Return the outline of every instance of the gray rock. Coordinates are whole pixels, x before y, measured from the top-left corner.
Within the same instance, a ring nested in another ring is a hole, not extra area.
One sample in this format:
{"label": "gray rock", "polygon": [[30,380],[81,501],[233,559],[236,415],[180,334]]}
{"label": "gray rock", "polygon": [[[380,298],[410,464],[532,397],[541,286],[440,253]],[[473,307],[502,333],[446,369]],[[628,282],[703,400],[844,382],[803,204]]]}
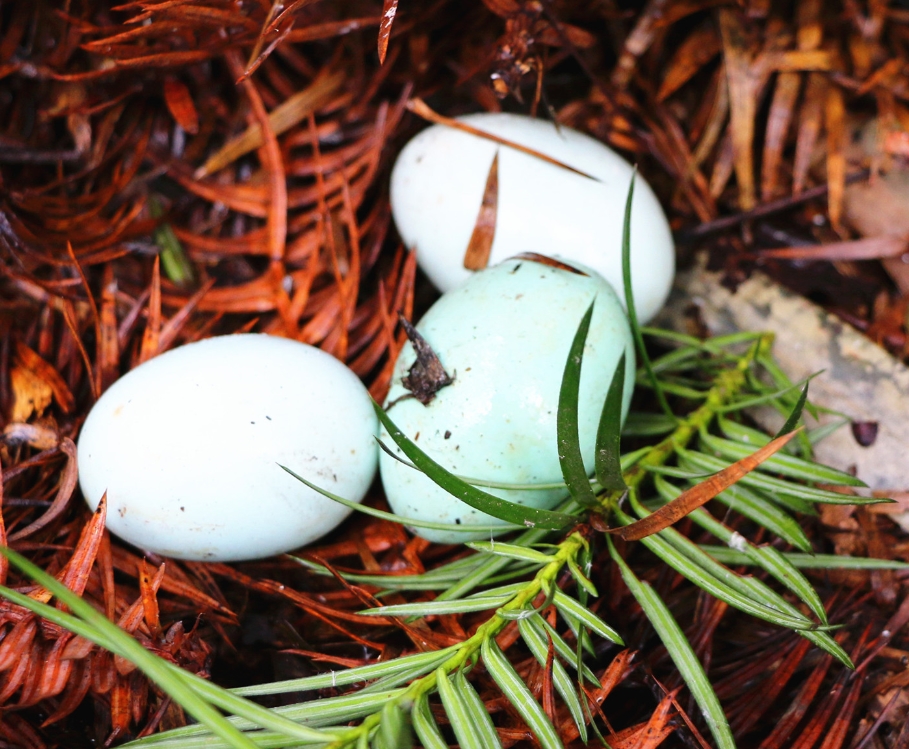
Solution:
{"label": "gray rock", "polygon": [[[799,381],[820,370],[826,370],[812,381],[808,396],[813,403],[841,412],[855,422],[875,422],[878,426],[876,438],[867,448],[860,445],[847,424],[816,445],[816,458],[821,462],[855,474],[875,490],[894,491],[909,489],[909,369],[855,329],[804,298],[784,290],[761,273],[756,273],[733,293],[721,284],[719,274],[707,272],[702,266],[678,275],[672,297],[654,324],[689,333],[692,304],[713,336],[740,331],[769,331],[775,334],[774,356],[793,381]],[[781,427],[782,419],[775,411],[763,410],[753,415],[770,429]],[[832,417],[822,415],[821,424]]]}

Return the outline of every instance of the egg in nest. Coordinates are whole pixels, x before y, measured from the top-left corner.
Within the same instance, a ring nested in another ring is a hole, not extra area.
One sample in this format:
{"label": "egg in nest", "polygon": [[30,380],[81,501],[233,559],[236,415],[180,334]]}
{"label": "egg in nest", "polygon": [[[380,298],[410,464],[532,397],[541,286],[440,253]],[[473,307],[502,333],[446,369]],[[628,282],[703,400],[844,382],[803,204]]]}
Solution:
{"label": "egg in nest", "polygon": [[78,464],[82,492],[92,510],[107,492],[107,528],[140,549],[187,560],[232,561],[267,557],[305,545],[331,531],[351,512],[347,508],[313,491],[280,468],[280,463],[329,491],[360,502],[373,480],[377,462],[377,420],[366,388],[346,366],[318,348],[286,339],[254,333],[210,338],[166,352],[142,364],[114,383],[93,406],[78,441]]}
{"label": "egg in nest", "polygon": [[[395,224],[406,246],[416,250],[418,263],[439,291],[448,292],[466,281],[472,272],[464,267],[465,254],[479,214],[491,165],[498,158],[494,236],[488,261],[490,266],[519,253],[534,252],[583,264],[599,273],[618,290],[622,290],[622,237],[625,200],[633,173],[631,165],[615,152],[593,138],[564,126],[525,116],[500,113],[478,113],[457,118],[462,123],[536,151],[577,171],[549,162],[501,143],[444,125],[428,127],[408,142],[397,158],[391,177],[390,196]],[[631,277],[638,317],[643,323],[654,317],[668,297],[675,271],[674,245],[668,221],[652,188],[638,175],[631,215]]]}
{"label": "egg in nest", "polygon": [[[442,296],[415,326],[453,380],[424,405],[405,388],[404,380],[417,358],[412,344],[406,344],[398,357],[386,406],[388,415],[409,439],[448,471],[469,479],[516,484],[548,484],[562,481],[556,434],[556,417],[562,376],[574,333],[590,304],[595,302],[584,353],[579,398],[579,438],[587,469],[592,472],[597,429],[604,400],[621,355],[626,357],[622,418],[629,408],[635,370],[633,338],[623,308],[611,286],[593,270],[516,258],[476,273],[462,286]],[[468,526],[501,523],[455,498],[418,470],[385,453],[380,453],[379,462],[383,485],[392,510],[401,517]],[[563,489],[483,489],[507,500],[539,509],[551,508],[568,494]],[[413,532],[435,542],[450,543],[487,538],[490,534],[415,528]],[[379,438],[402,460],[403,454],[383,429]]]}

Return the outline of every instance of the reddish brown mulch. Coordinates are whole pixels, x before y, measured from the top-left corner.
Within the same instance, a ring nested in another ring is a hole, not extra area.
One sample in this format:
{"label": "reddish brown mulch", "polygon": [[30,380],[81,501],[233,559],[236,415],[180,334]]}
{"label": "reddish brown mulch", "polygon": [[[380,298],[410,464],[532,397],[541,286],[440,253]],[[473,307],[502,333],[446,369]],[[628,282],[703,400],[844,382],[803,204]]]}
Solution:
{"label": "reddish brown mulch", "polygon": [[[280,679],[454,641],[471,628],[470,616],[410,625],[355,616],[365,594],[278,559],[236,566],[146,559],[105,532],[79,500],[73,443],[92,402],[119,376],[165,349],[214,334],[255,330],[315,344],[346,362],[381,399],[404,336],[396,317],[423,308],[434,295],[391,227],[386,184],[394,153],[424,122],[407,108],[417,96],[445,116],[486,109],[535,113],[592,134],[636,163],[657,191],[678,234],[681,260],[704,247],[734,282],[755,266],[835,310],[899,356],[907,353],[905,238],[872,237],[850,206],[847,185],[901,165],[909,152],[909,10],[879,1],[651,0],[647,4],[576,0],[456,0],[385,2],[138,1],[115,6],[94,0],[0,3],[0,464],[3,481],[1,539],[59,577],[159,654],[228,686]],[[850,674],[796,636],[728,611],[638,553],[632,557],[684,623],[714,680],[742,747],[909,747],[903,695],[909,651],[902,629],[909,615],[902,575],[890,572],[814,575],[844,644],[860,667]],[[181,724],[185,716],[131,667],[8,604],[0,604],[0,746],[80,748]],[[700,746],[703,727],[661,647],[599,549],[599,612],[625,634],[630,650],[603,649],[597,668],[612,747]],[[355,518],[310,552],[343,569],[417,571],[461,552],[415,540],[392,524]],[[816,548],[909,559],[906,537],[885,515],[829,511],[809,523]],[[546,701],[547,675],[528,658],[517,666]],[[506,745],[531,745],[520,722],[511,716]],[[0,565],[0,579],[29,591],[28,582]],[[505,708],[489,689],[490,711]]]}

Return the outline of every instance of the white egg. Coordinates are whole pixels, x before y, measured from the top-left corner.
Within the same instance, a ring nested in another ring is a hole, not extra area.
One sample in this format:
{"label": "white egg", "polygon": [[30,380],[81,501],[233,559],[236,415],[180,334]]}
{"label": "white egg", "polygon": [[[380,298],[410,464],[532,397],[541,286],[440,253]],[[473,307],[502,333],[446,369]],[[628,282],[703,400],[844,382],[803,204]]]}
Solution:
{"label": "white egg", "polygon": [[[424,130],[409,142],[398,157],[391,178],[391,201],[395,223],[406,246],[416,249],[418,262],[432,282],[444,293],[461,284],[469,275],[462,262],[479,212],[490,167],[498,152],[498,200],[496,225],[489,266],[522,252],[535,252],[581,263],[595,269],[623,296],[621,245],[625,204],[633,168],[610,148],[582,133],[541,120],[513,114],[481,113],[458,118],[464,123],[536,150],[596,178],[590,179],[517,150],[441,124]],[[650,186],[639,175],[636,179],[631,221],[631,258],[632,284],[639,320],[648,321],[659,311],[668,296],[675,269],[674,245],[667,219]]]}
{"label": "white egg", "polygon": [[[445,468],[458,475],[487,481],[528,484],[560,482],[562,477],[557,448],[556,417],[562,374],[574,334],[590,303],[596,301],[584,353],[579,399],[579,436],[586,467],[592,471],[597,428],[605,396],[622,352],[626,357],[623,419],[631,398],[635,365],[633,342],[627,318],[611,286],[591,270],[588,276],[527,260],[514,259],[474,274],[466,284],[442,296],[416,326],[454,380],[425,405],[408,395],[401,381],[415,361],[414,347],[407,343],[397,360],[386,407],[389,417],[414,443]],[[500,522],[453,497],[420,472],[381,452],[379,462],[385,493],[394,512],[403,517],[467,526]],[[553,491],[484,489],[490,493],[531,507],[549,509],[568,494],[564,488]],[[444,544],[490,537],[488,532],[468,533],[414,528],[415,534]],[[380,439],[401,457],[402,453],[383,430]]]}
{"label": "white egg", "polygon": [[179,347],[142,364],[113,384],[94,405],[83,427],[77,448],[81,490],[93,510],[107,491],[107,526],[113,533],[142,549],[187,560],[224,561],[262,558],[303,546],[333,529],[350,513],[347,508],[313,491],[280,468],[280,463],[324,489],[359,502],[371,484],[377,465],[376,418],[368,393],[355,375],[340,362],[319,349],[287,339],[263,335],[249,334],[213,338]]}

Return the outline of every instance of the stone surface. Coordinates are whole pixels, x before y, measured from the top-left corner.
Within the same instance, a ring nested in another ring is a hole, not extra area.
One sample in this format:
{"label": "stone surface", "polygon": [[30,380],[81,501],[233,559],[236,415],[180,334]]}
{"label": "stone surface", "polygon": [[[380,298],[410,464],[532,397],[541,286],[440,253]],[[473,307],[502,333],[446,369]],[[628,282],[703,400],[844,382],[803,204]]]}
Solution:
{"label": "stone surface", "polygon": [[[772,331],[775,335],[774,355],[784,371],[796,382],[820,370],[825,371],[812,381],[808,396],[814,403],[843,413],[855,422],[877,422],[878,430],[874,442],[865,448],[857,442],[848,424],[818,444],[815,455],[819,461],[846,471],[853,471],[874,490],[895,491],[909,489],[909,468],[906,458],[909,447],[909,369],[852,327],[802,297],[786,291],[760,273],[756,273],[733,293],[722,285],[720,274],[708,272],[701,266],[678,275],[669,303],[655,322],[661,326],[688,332],[693,304],[712,335],[720,335],[737,331]],[[762,412],[756,417],[769,421],[771,429],[782,424],[777,413]],[[822,416],[822,423],[834,417]]]}

